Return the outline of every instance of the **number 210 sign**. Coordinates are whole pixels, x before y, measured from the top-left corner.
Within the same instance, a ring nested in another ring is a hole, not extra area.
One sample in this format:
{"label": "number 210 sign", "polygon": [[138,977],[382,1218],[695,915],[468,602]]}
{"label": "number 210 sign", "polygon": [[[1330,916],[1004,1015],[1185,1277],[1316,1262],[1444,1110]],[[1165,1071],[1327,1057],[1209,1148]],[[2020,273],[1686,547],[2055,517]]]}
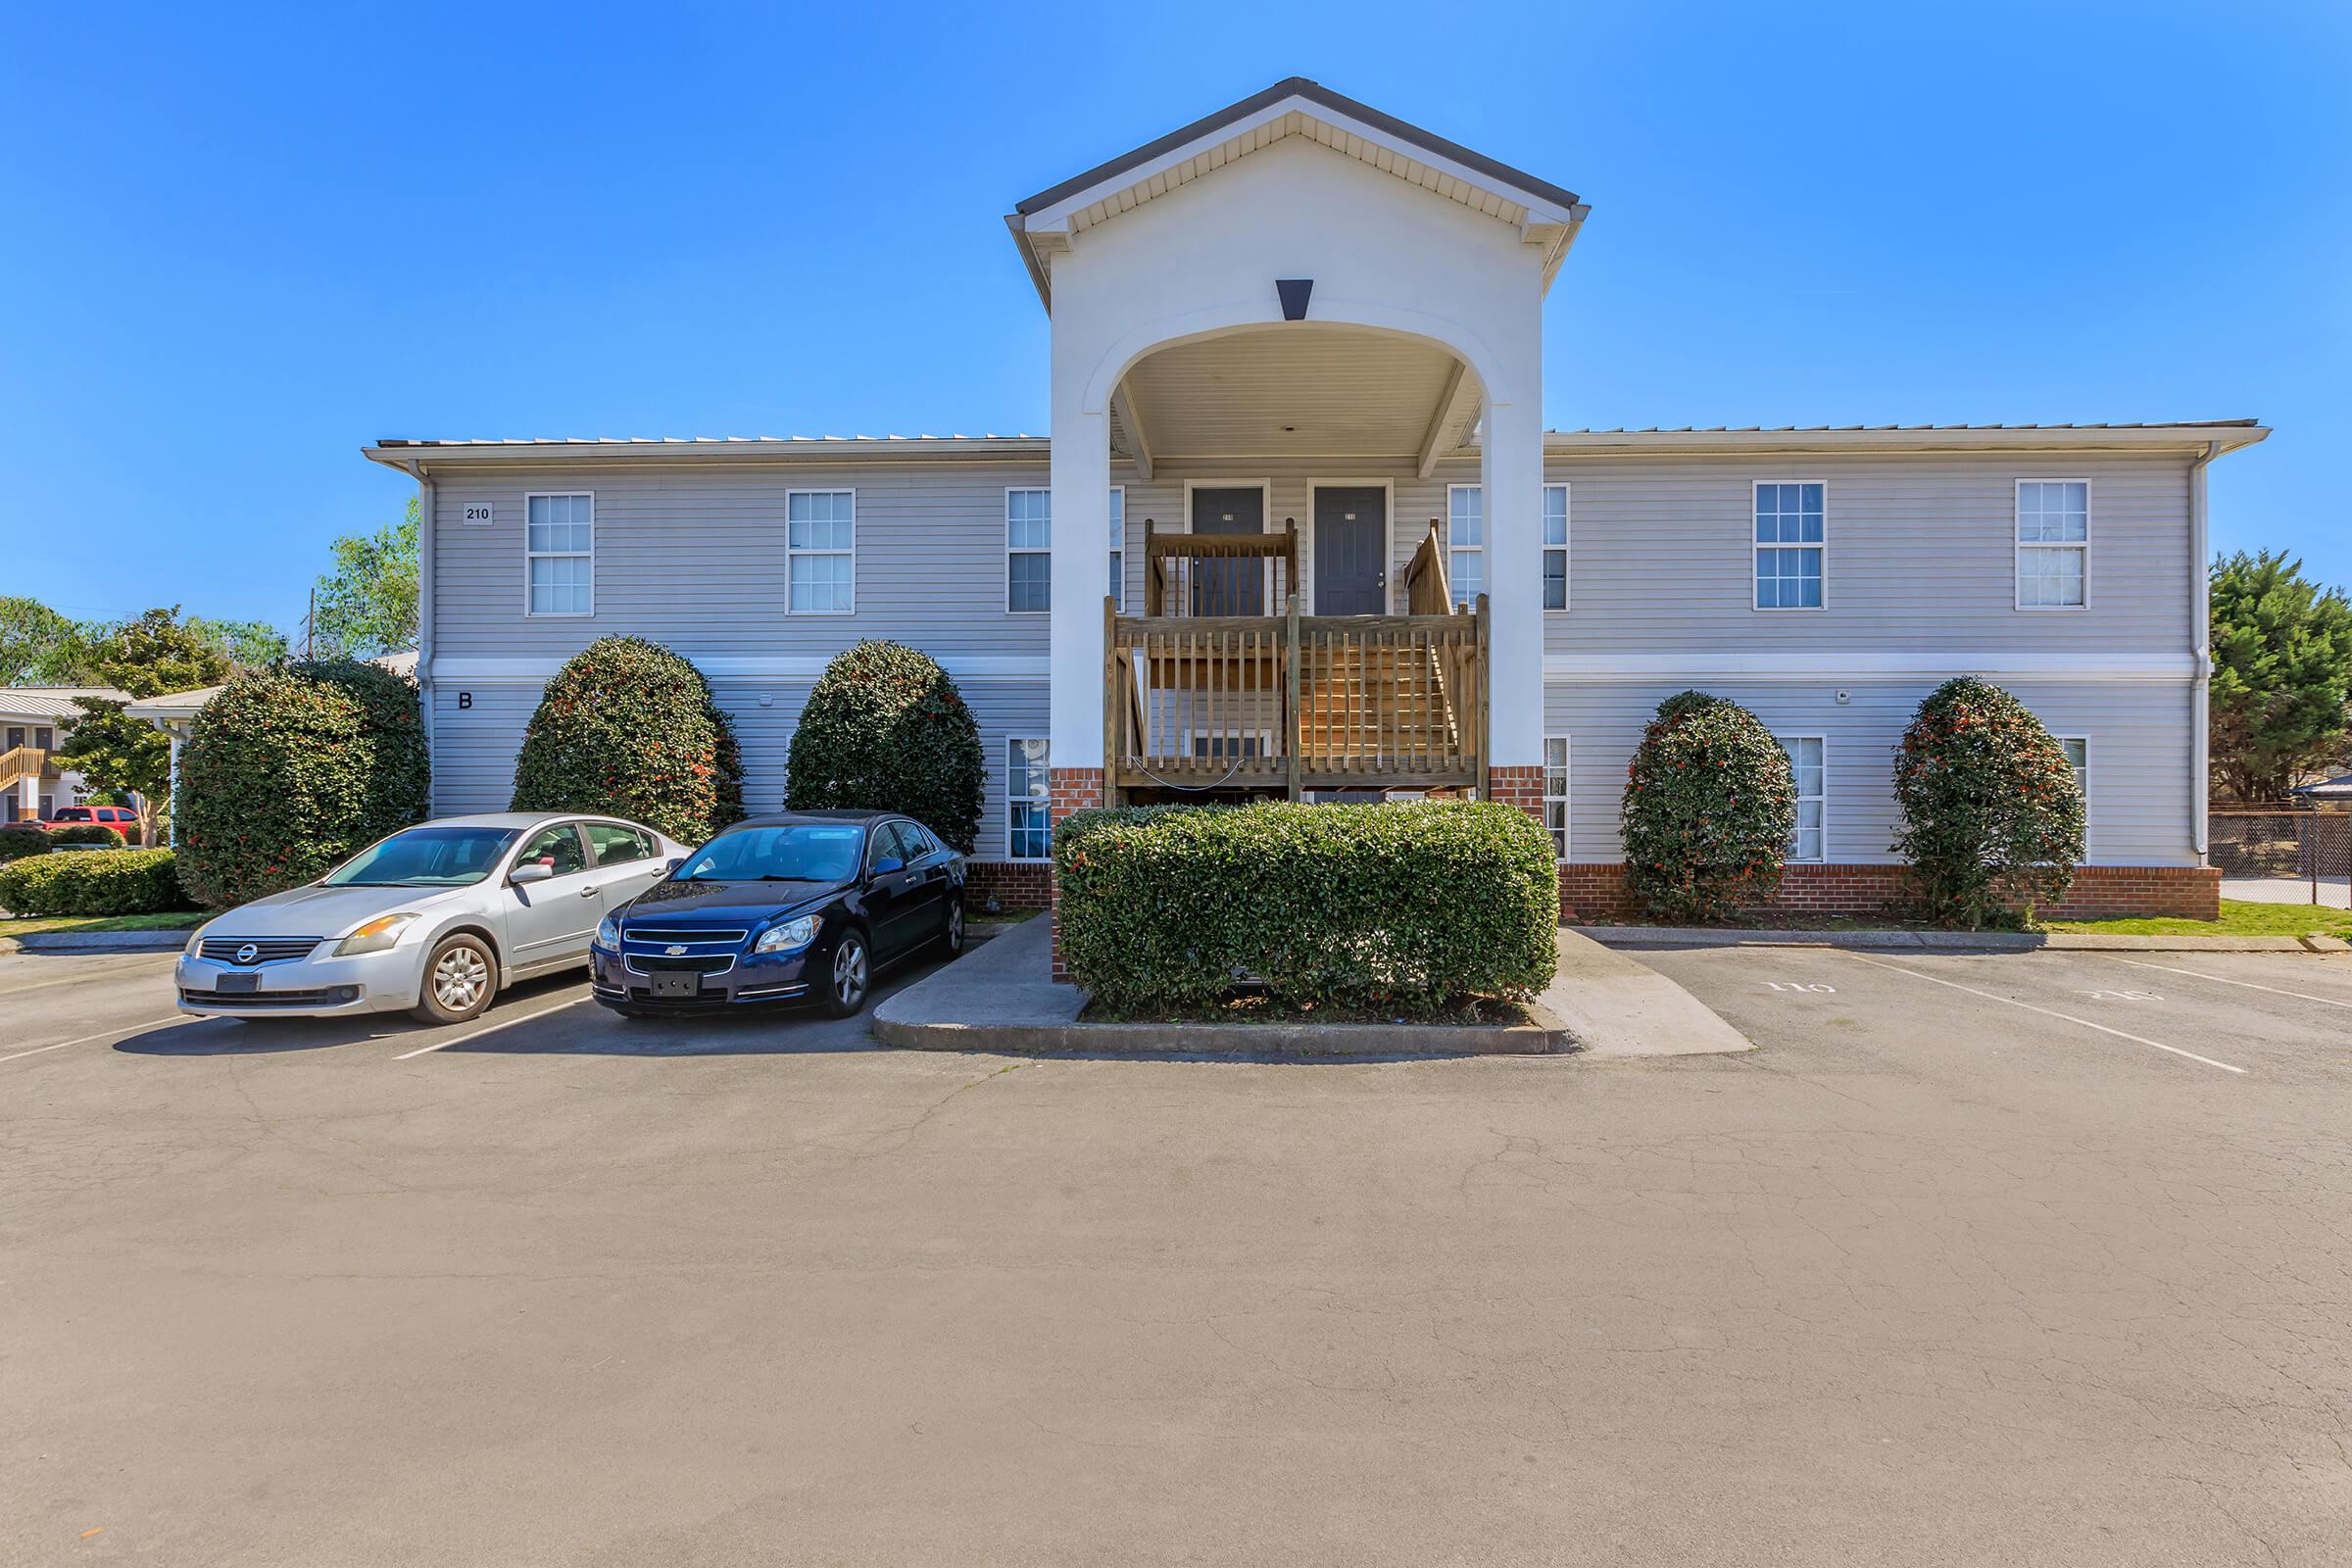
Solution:
{"label": "number 210 sign", "polygon": [[463,522],[466,525],[485,526],[493,524],[493,504],[488,502],[465,503],[463,510]]}

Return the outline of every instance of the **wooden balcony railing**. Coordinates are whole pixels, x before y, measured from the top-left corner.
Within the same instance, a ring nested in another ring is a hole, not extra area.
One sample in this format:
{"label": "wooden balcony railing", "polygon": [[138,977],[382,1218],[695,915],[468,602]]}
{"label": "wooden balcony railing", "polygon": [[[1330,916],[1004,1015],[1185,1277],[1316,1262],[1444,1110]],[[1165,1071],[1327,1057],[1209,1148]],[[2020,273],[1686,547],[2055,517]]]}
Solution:
{"label": "wooden balcony railing", "polygon": [[1120,616],[1105,600],[1105,750],[1115,790],[1281,792],[1295,799],[1309,791],[1343,789],[1483,789],[1488,726],[1488,612],[1483,596],[1473,612],[1428,614],[1309,617],[1292,594],[1282,615]]}
{"label": "wooden balcony railing", "polygon": [[0,753],[0,790],[20,785],[26,777],[55,781],[61,775],[50,764],[50,755],[44,750],[28,746],[22,746]]}
{"label": "wooden balcony railing", "polygon": [[1149,616],[1280,616],[1290,597],[1299,592],[1298,531],[1295,519],[1287,520],[1282,532],[1263,534],[1220,533],[1160,534],[1152,518],[1145,519],[1145,609]]}

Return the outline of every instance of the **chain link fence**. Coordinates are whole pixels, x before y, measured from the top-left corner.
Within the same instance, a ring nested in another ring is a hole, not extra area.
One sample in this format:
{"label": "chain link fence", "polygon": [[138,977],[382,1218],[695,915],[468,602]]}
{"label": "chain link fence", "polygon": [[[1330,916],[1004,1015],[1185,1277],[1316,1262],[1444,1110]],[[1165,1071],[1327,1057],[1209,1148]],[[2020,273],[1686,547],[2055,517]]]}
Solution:
{"label": "chain link fence", "polygon": [[2208,813],[2209,862],[2223,870],[2222,897],[2254,901],[2352,906],[2352,811],[2326,808],[2294,810],[2214,809]]}

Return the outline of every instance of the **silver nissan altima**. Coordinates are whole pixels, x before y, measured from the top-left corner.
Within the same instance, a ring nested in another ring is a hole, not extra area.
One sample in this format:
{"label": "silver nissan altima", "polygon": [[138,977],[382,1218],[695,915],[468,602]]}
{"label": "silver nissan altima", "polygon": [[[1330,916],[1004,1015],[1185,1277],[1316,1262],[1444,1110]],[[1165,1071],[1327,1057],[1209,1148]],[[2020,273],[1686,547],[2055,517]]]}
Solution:
{"label": "silver nissan altima", "polygon": [[591,940],[603,917],[662,879],[691,848],[636,822],[595,814],[512,812],[443,818],[400,830],[370,845],[316,881],[231,909],[193,932],[175,970],[180,1009],[197,1016],[325,1016],[407,1009],[429,1023],[454,1023],[477,1015],[508,984],[587,961]]}

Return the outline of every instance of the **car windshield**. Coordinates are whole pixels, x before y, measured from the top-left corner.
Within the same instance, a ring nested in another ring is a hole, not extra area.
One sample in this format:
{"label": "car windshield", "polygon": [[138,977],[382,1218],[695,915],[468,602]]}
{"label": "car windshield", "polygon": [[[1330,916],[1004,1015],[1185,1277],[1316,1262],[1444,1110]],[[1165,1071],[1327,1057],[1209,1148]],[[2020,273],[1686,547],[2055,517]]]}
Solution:
{"label": "car windshield", "polygon": [[486,827],[426,827],[408,829],[381,840],[321,878],[323,886],[455,887],[479,883],[490,875],[517,830]]}
{"label": "car windshield", "polygon": [[773,880],[839,882],[856,874],[863,831],[855,825],[804,824],[742,827],[722,834],[692,857],[676,874],[678,880],[714,882]]}

